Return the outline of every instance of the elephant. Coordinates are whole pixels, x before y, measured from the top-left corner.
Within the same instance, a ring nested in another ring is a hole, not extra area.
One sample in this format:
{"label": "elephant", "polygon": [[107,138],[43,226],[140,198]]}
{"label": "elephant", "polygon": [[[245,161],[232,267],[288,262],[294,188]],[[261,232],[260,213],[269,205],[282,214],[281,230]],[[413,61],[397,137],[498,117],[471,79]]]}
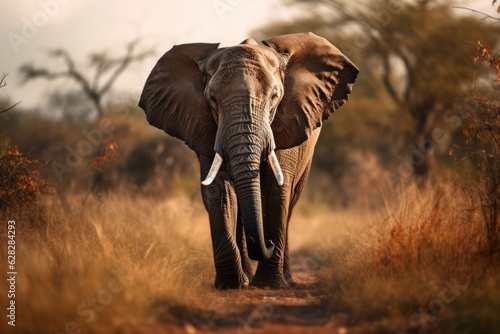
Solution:
{"label": "elephant", "polygon": [[202,202],[208,212],[215,268],[215,289],[240,289],[249,287],[277,289],[290,288],[295,284],[291,276],[288,239],[288,227],[293,209],[302,192],[309,173],[315,147],[323,122],[347,100],[359,71],[353,63],[326,39],[309,32],[283,35],[263,41],[259,45],[252,37],[235,46],[219,48],[219,44],[199,43],[175,45],[158,60],[146,81],[139,102],[150,124],[181,140],[195,152],[200,164]]}

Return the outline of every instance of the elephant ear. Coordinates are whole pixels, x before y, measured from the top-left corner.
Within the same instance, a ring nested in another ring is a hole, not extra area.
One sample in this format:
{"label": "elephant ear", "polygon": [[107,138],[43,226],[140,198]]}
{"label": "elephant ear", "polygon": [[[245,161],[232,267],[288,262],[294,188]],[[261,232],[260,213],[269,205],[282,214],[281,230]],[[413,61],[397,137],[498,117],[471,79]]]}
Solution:
{"label": "elephant ear", "polygon": [[209,54],[218,48],[218,44],[195,43],[175,46],[161,57],[153,69],[148,78],[140,98],[139,106],[146,112],[147,119],[150,124],[183,141],[198,154],[209,156],[214,156],[214,144],[217,127],[204,96],[204,75],[200,69],[197,62],[207,58]]}
{"label": "elephant ear", "polygon": [[272,124],[277,149],[284,149],[299,145],[307,139],[315,129],[321,126],[322,122],[328,118],[334,111],[344,104],[352,90],[352,86],[359,72],[355,65],[335,47],[325,39],[312,33],[302,33],[285,35],[264,41],[263,44],[288,57],[285,73],[284,86],[284,95]]}

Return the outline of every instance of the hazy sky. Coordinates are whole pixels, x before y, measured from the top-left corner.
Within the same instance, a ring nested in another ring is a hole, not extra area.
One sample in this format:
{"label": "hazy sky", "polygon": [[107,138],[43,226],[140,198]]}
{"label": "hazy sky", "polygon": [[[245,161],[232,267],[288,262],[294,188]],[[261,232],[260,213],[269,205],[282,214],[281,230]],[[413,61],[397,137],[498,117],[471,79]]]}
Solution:
{"label": "hazy sky", "polygon": [[[8,97],[13,101],[21,101],[25,108],[33,107],[55,88],[71,84],[64,81],[50,83],[40,80],[21,87],[18,71],[21,64],[28,62],[40,65],[54,65],[46,55],[46,51],[55,48],[64,48],[72,54],[79,65],[85,66],[86,56],[93,51],[106,50],[118,54],[123,51],[125,43],[136,37],[141,37],[141,46],[155,48],[159,54],[140,64],[129,68],[126,75],[120,78],[117,86],[121,89],[138,93],[151,69],[159,56],[174,44],[193,42],[220,42],[224,45],[233,45],[238,43],[248,36],[250,31],[276,18],[285,19],[292,15],[290,10],[282,6],[280,0],[143,0],[139,1],[71,0],[0,0],[0,72],[10,72],[7,81],[9,85],[0,91],[0,97]],[[468,7],[481,10],[492,15],[497,15],[489,0],[464,1]]]}
{"label": "hazy sky", "polygon": [[33,107],[40,99],[40,95],[48,94],[55,88],[67,83],[63,81],[48,83],[42,80],[34,81],[25,86],[21,86],[18,71],[21,64],[28,62],[40,65],[55,65],[46,55],[46,51],[55,48],[63,48],[69,51],[80,65],[85,66],[86,58],[89,52],[105,50],[118,54],[122,53],[126,43],[136,37],[140,37],[143,48],[154,47],[159,54],[138,65],[129,68],[126,75],[118,79],[118,88],[138,91],[159,56],[176,44],[192,42],[219,42],[225,45],[237,44],[248,36],[249,31],[267,22],[278,9],[279,0],[186,0],[182,1],[164,0],[118,1],[88,0],[0,0],[0,73],[6,72],[10,73],[7,81],[9,85],[0,91],[2,97],[8,96],[13,101],[21,101],[25,107]]}

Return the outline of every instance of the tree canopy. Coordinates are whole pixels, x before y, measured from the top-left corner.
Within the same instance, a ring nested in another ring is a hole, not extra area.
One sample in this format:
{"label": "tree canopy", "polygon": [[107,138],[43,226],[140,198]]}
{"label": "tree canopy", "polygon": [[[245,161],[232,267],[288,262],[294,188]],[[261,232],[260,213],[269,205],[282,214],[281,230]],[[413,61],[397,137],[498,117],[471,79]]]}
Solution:
{"label": "tree canopy", "polygon": [[[397,127],[405,128],[402,140],[392,142],[393,150],[399,151],[410,148],[416,142],[431,142],[434,131],[442,121],[443,113],[453,107],[475,82],[480,67],[473,64],[478,40],[494,46],[498,39],[499,27],[451,7],[450,1],[430,0],[397,1],[381,0],[359,2],[319,0],[287,0],[288,5],[302,7],[305,14],[293,21],[273,23],[256,32],[262,38],[299,31],[311,31],[323,36],[339,47],[361,70],[352,98],[346,108],[356,109],[357,117],[366,117],[368,111],[359,111],[371,107],[370,113],[377,113],[379,120],[362,125],[368,128],[377,126],[381,137],[385,134],[379,130]],[[427,147],[423,149],[426,156],[422,162],[413,166],[415,176],[426,176],[433,165],[434,156],[430,153],[435,147]],[[345,135],[359,137],[374,130],[363,132],[360,128],[352,127]],[[392,115],[389,119],[381,113]],[[387,148],[385,154],[392,149]],[[389,132],[400,131],[395,129]]]}

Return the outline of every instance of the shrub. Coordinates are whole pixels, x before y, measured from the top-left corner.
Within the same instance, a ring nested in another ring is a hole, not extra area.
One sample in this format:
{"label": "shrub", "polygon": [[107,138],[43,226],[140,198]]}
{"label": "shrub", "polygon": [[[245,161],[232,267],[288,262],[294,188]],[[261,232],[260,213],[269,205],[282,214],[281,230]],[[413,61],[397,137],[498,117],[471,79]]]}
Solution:
{"label": "shrub", "polygon": [[43,165],[40,161],[26,157],[18,149],[8,138],[1,136],[0,139],[0,209],[2,212],[19,210],[37,204],[41,191],[45,184],[41,176]]}

